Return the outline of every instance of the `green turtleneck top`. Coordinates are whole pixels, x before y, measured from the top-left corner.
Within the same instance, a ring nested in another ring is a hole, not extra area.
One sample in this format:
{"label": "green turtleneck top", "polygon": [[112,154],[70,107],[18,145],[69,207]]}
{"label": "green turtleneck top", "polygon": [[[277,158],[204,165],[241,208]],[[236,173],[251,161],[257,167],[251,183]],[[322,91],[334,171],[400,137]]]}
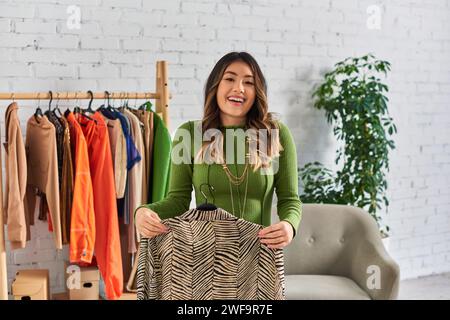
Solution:
{"label": "green turtleneck top", "polygon": [[[140,206],[146,207],[156,212],[163,219],[174,217],[188,211],[191,200],[192,187],[194,187],[197,206],[206,201],[202,193],[206,195],[208,201],[240,218],[268,227],[271,223],[271,209],[274,190],[277,196],[277,208],[280,221],[286,221],[293,225],[295,235],[301,219],[302,205],[298,195],[298,180],[296,147],[289,129],[283,124],[279,122],[279,136],[281,145],[283,149],[277,161],[272,161],[272,168],[277,167],[273,163],[278,161],[278,170],[262,174],[261,169],[254,171],[252,166],[248,166],[248,184],[245,180],[238,186],[231,184],[231,191],[229,179],[222,165],[216,164],[195,163],[196,151],[193,135],[198,134],[201,138],[201,121],[190,121],[182,125],[176,132],[173,144],[169,184],[169,190],[166,198],[157,202]],[[238,155],[235,151],[235,160],[233,164],[227,164],[230,171],[236,176],[241,177],[246,164],[236,164]],[[226,156],[227,135],[225,129],[238,130],[244,127],[233,126],[220,128],[224,135],[224,152]],[[236,152],[238,143],[235,136],[233,143]],[[212,185],[213,191],[205,184]],[[180,161],[181,157],[185,161]]]}

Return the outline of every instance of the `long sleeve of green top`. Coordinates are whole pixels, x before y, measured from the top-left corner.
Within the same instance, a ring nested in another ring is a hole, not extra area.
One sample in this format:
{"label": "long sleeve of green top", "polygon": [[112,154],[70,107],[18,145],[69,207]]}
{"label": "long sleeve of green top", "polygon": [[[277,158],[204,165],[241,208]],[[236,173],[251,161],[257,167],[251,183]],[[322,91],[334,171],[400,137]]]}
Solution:
{"label": "long sleeve of green top", "polygon": [[[296,235],[302,214],[302,204],[298,195],[298,180],[296,147],[289,129],[283,124],[279,122],[279,138],[283,149],[278,157],[274,162],[278,163],[278,171],[273,164],[273,174],[262,174],[261,169],[254,171],[250,166],[248,172],[248,186],[246,180],[238,186],[231,184],[222,166],[218,164],[195,163],[196,151],[193,141],[194,131],[200,132],[200,121],[184,123],[177,131],[173,142],[169,186],[169,190],[166,198],[157,202],[141,206],[149,208],[155,212],[163,219],[174,217],[188,211],[191,200],[192,187],[194,187],[197,206],[206,201],[200,190],[208,197],[208,201],[240,218],[266,226],[271,225],[271,209],[274,190],[277,196],[277,209],[280,220],[289,222],[293,227]],[[235,163],[227,165],[234,175],[241,176],[246,165]],[[245,129],[237,127],[224,127],[221,131]],[[214,188],[211,192],[205,184],[209,184]],[[181,157],[184,161],[174,160]],[[236,138],[234,142],[236,148]]]}

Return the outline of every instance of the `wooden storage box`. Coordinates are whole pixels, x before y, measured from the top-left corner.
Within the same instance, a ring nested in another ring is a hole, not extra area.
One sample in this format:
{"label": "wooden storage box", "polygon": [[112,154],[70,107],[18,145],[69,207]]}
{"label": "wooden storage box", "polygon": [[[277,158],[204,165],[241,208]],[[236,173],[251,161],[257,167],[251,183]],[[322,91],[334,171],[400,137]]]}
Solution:
{"label": "wooden storage box", "polygon": [[[97,267],[79,267],[71,265],[70,263],[66,262],[65,266],[66,282],[66,286],[68,290],[68,295],[70,300],[99,300],[99,271]],[[79,271],[79,275],[74,273]],[[68,282],[69,277],[73,277]],[[79,287],[77,283],[76,283],[79,279]],[[72,267],[69,269],[67,268]]]}
{"label": "wooden storage box", "polygon": [[16,273],[16,277],[12,284],[12,294],[15,300],[49,300],[50,298],[49,271],[46,269],[35,269],[33,270],[21,270]]}

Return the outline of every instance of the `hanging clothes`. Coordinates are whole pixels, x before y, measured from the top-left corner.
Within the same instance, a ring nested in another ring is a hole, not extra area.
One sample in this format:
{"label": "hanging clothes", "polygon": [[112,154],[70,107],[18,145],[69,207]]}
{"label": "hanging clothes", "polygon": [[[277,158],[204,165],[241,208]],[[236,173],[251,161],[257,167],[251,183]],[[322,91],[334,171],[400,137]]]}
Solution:
{"label": "hanging clothes", "polygon": [[[7,267],[7,258],[5,244],[4,223],[7,222],[2,219],[4,214],[3,209],[3,184],[0,184],[0,300],[4,300],[8,299],[8,290]],[[2,168],[2,150],[0,145],[0,168]],[[0,172],[0,181],[3,181],[3,174],[1,169]],[[0,130],[1,132],[1,127]]]}
{"label": "hanging clothes", "polygon": [[60,194],[61,200],[61,220],[62,238],[63,244],[70,244],[70,231],[71,211],[73,199],[74,185],[74,178],[72,156],[70,141],[70,130],[68,121],[63,117],[61,117],[60,120],[63,125],[64,129],[63,148],[63,155],[61,185],[61,190]]}
{"label": "hanging clothes", "polygon": [[122,127],[123,133],[125,137],[126,141],[127,153],[127,168],[128,170],[132,168],[134,164],[140,161],[141,157],[135,145],[133,140],[130,135],[127,120],[120,112],[112,110],[105,109],[101,109],[101,113],[106,117],[113,120],[119,119]]}
{"label": "hanging clothes", "polygon": [[[102,114],[109,119],[116,120],[114,119],[119,119],[122,129],[124,135],[126,140],[127,156],[127,172],[137,163],[141,160],[141,156],[138,151],[130,134],[130,127],[129,120],[119,112],[114,110],[110,110],[102,107],[101,112]],[[125,186],[124,197],[117,200],[117,204],[119,217],[124,217],[124,219],[127,223],[129,221],[128,214],[128,200],[130,200],[126,197],[127,191],[127,183]]]}
{"label": "hanging clothes", "polygon": [[93,190],[91,177],[87,143],[80,125],[72,112],[66,112],[66,118],[69,124],[71,146],[74,168],[74,183],[73,200],[71,214],[70,239],[70,252],[69,254],[71,263],[91,263],[94,249],[96,234],[95,216],[94,207]]}
{"label": "hanging clothes", "polygon": [[[119,200],[120,207],[122,211],[122,214],[124,223],[128,225],[130,220],[129,218],[130,208],[130,201],[132,200],[129,195],[130,191],[130,178],[131,174],[130,173],[140,160],[140,156],[138,161],[135,162],[132,167],[127,168],[127,178],[125,188],[124,198]],[[130,120],[127,117],[120,113],[124,120],[128,129],[128,134],[130,139],[133,143],[134,147],[135,145],[131,132],[132,129]],[[136,151],[138,154],[138,151],[136,147]]]}
{"label": "hanging clothes", "polygon": [[29,216],[33,216],[36,204],[36,194],[40,195],[41,204],[45,203],[49,213],[49,222],[50,226],[49,230],[53,229],[54,241],[57,249],[62,249],[60,202],[57,152],[55,128],[45,115],[38,118],[33,115],[29,119],[27,124],[26,139],[25,144],[27,160],[27,187],[25,196],[26,200],[26,208]]}
{"label": "hanging clothes", "polygon": [[5,141],[4,145],[5,149],[5,178],[6,182],[5,187],[5,195],[3,212],[4,216],[4,220],[7,226],[7,233],[11,248],[13,250],[25,247],[27,240],[30,240],[30,217],[25,213],[24,199],[26,190],[27,170],[27,164],[25,148],[22,136],[19,119],[17,115],[18,105],[14,102],[8,106],[5,115]]}
{"label": "hanging clothes", "polygon": [[[70,138],[70,133],[67,122],[63,117],[59,119],[54,110],[44,113],[55,128],[56,135],[57,149],[58,167],[59,189],[60,195],[61,225],[62,241],[63,245],[69,244],[69,237],[68,226],[70,226],[68,218],[68,208],[70,211],[69,202],[71,205],[71,199],[67,198],[72,196],[67,194],[69,192],[73,189],[73,181],[64,179],[72,179],[73,175],[67,176],[69,168],[67,162],[71,156],[71,154],[66,155],[65,143],[69,143],[69,151],[70,149],[70,139],[66,142],[65,140],[68,134]],[[67,170],[66,171],[63,178],[63,170]],[[70,158],[70,165],[72,163]]]}
{"label": "hanging clothes", "polygon": [[128,180],[127,178],[128,192],[127,214],[129,230],[128,231],[128,253],[134,253],[137,251],[136,240],[136,231],[134,221],[134,210],[143,204],[142,186],[143,182],[143,170],[145,163],[145,148],[143,140],[143,134],[141,128],[143,125],[135,115],[127,109],[123,109],[123,115],[130,121],[130,134],[141,157],[141,161],[137,162],[128,172]]}
{"label": "hanging clothes", "polygon": [[154,134],[153,157],[152,164],[153,162],[152,174],[151,203],[164,199],[168,191],[171,155],[171,136],[161,117],[160,118],[155,112],[153,117],[154,121]]}
{"label": "hanging clothes", "polygon": [[236,217],[221,209],[210,211],[200,211],[195,208],[177,217],[163,220],[163,224],[170,228],[171,232],[148,239],[141,239],[140,252],[137,273],[137,300],[157,299],[170,300],[209,300],[213,299],[264,300],[285,300],[285,288],[283,254],[283,249],[270,249],[265,245],[260,243],[258,232],[264,227]]}
{"label": "hanging clothes", "polygon": [[108,134],[110,141],[111,151],[113,162],[114,174],[115,180],[116,198],[119,199],[124,197],[126,181],[127,173],[127,156],[126,141],[125,136],[123,132],[121,124],[119,119],[109,119],[103,115],[104,120],[107,125],[108,129]]}
{"label": "hanging clothes", "polygon": [[142,203],[149,203],[149,196],[151,188],[151,170],[152,166],[153,144],[153,138],[154,134],[153,127],[153,113],[148,111],[131,109],[130,111],[135,115],[136,115],[143,125],[143,137],[144,145],[145,153],[144,151],[145,159],[143,172],[142,195]]}
{"label": "hanging clothes", "polygon": [[[148,179],[148,192],[147,203],[150,204],[164,199],[167,194],[169,181],[170,167],[171,139],[169,132],[163,121],[156,113],[152,111],[152,105],[149,101],[142,105],[140,109],[135,111],[135,114],[139,114],[144,123],[144,132],[146,128],[145,124],[147,121],[150,133],[148,136],[144,133],[144,142],[146,145],[146,150],[150,159],[147,162],[148,169],[147,173]],[[138,260],[136,259],[134,262],[133,270],[130,274],[128,282],[128,289],[131,290],[135,281],[135,272],[136,274]],[[137,235],[137,242],[141,241],[139,233]],[[148,138],[145,140],[146,135]]]}
{"label": "hanging clothes", "polygon": [[112,159],[107,126],[99,112],[97,112],[90,117],[95,120],[90,120],[78,114],[77,120],[80,124],[87,142],[94,199],[95,221],[96,230],[95,245],[95,255],[100,272],[105,283],[105,290],[107,298],[111,300],[117,299],[121,296],[123,289],[123,282],[122,263],[117,210],[116,201],[116,195]]}
{"label": "hanging clothes", "polygon": [[58,171],[59,184],[61,185],[62,177],[62,172],[63,154],[64,132],[64,126],[56,115],[54,111],[51,111],[47,110],[44,114],[52,125],[53,125],[55,129],[56,145],[57,149]]}
{"label": "hanging clothes", "polygon": [[[150,202],[152,186],[152,165],[153,151],[154,129],[154,113],[150,111],[140,109],[138,110],[134,109],[130,109],[131,112],[137,116],[139,120],[143,123],[143,132],[145,155],[145,159],[142,182],[142,203],[146,204]],[[140,242],[140,234],[136,231],[136,236],[137,242]],[[148,104],[151,111],[151,103],[147,102],[144,106]]]}

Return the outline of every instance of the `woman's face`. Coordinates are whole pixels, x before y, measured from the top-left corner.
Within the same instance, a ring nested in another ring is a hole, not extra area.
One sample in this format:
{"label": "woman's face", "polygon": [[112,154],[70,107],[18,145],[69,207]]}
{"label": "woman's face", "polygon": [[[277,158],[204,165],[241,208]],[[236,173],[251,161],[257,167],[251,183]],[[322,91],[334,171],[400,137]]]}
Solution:
{"label": "woman's face", "polygon": [[232,63],[227,67],[219,84],[217,92],[217,102],[219,106],[222,125],[239,125],[245,123],[246,116],[255,101],[255,85],[254,76],[249,65],[241,61],[237,61]]}

